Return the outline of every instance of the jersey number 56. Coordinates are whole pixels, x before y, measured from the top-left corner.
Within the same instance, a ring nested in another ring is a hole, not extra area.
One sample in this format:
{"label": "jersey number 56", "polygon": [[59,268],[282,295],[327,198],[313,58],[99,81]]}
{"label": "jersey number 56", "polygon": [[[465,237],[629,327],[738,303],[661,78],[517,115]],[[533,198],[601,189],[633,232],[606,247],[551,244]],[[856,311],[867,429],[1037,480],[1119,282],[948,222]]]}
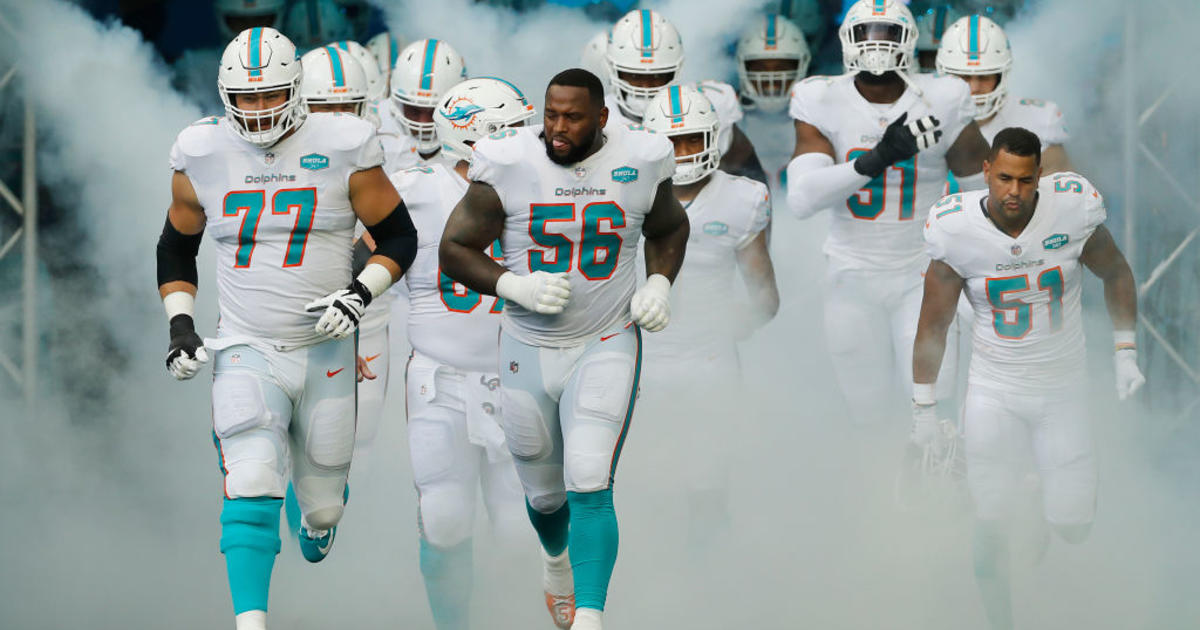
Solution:
{"label": "jersey number 56", "polygon": [[617,266],[623,239],[617,230],[626,226],[626,218],[623,209],[613,201],[591,202],[578,210],[574,203],[531,204],[529,231],[530,238],[539,247],[530,249],[528,253],[529,271],[568,272],[574,266],[588,280],[597,281],[610,279]]}

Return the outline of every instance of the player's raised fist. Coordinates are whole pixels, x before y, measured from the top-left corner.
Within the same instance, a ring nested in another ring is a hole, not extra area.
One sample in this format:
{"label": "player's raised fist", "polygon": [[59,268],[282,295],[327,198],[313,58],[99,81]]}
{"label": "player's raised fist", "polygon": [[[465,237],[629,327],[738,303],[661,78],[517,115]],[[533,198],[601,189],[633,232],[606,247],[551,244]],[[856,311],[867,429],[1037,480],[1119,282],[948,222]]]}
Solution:
{"label": "player's raised fist", "polygon": [[648,332],[658,332],[666,327],[670,319],[670,305],[669,298],[671,285],[669,280],[661,274],[654,274],[647,278],[646,283],[635,292],[630,302],[631,314],[635,323],[640,327]]}
{"label": "player's raised fist", "polygon": [[496,292],[499,297],[515,302],[528,310],[543,314],[558,314],[562,312],[569,301],[571,290],[569,281],[564,273],[551,273],[543,271],[537,271],[525,276],[520,276],[508,270],[499,277],[496,283]]}
{"label": "player's raised fist", "polygon": [[308,312],[324,311],[315,326],[317,333],[333,339],[343,339],[355,331],[372,297],[370,290],[360,281],[355,279],[348,288],[336,291],[323,298],[308,303],[305,307]]}
{"label": "player's raised fist", "polygon": [[203,345],[203,341],[195,331],[193,318],[185,314],[174,315],[170,322],[170,345],[166,361],[167,370],[178,380],[186,380],[195,376],[204,364],[208,362],[208,355]]}

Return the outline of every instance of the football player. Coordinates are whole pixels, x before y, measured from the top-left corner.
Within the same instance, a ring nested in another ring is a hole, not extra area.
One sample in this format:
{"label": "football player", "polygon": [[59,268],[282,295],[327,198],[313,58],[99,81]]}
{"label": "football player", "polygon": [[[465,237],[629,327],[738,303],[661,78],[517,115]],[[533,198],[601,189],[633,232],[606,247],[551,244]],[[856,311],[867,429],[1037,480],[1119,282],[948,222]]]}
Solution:
{"label": "football player", "polygon": [[[355,428],[354,331],[367,306],[399,277],[415,256],[416,234],[405,206],[381,168],[383,154],[370,124],[355,116],[336,113],[302,114],[300,100],[301,67],[293,44],[275,29],[258,27],[241,32],[224,50],[217,86],[227,115],[199,120],[180,133],[170,153],[172,199],[157,251],[159,289],[171,328],[166,367],[178,380],[193,378],[214,351],[212,430],[224,480],[221,550],[225,557],[238,630],[265,629],[271,570],[280,547],[279,520],[289,470],[302,514],[299,546],[308,561],[319,562],[330,550],[343,509]],[[205,229],[215,238],[220,318],[216,338],[205,341],[196,332],[193,317],[197,280],[196,255]],[[350,246],[356,220],[368,226],[379,246],[363,271],[353,278],[350,272]]]}
{"label": "football player", "polygon": [[1087,179],[1070,171],[1042,177],[1040,142],[1034,132],[1010,127],[997,133],[984,169],[988,189],[947,196],[932,207],[924,231],[930,262],[925,276],[923,301],[913,353],[913,442],[925,445],[937,439],[934,389],[949,327],[962,291],[975,311],[972,355],[963,416],[967,478],[975,508],[974,570],[991,627],[997,630],[1013,628],[1009,578],[1009,525],[1019,487],[1018,463],[1030,452],[1040,475],[1044,518],[1066,542],[1079,543],[1087,537],[1095,513],[1097,474],[1086,396],[1085,346],[1080,302],[1084,266],[1101,278],[1114,335],[1117,398],[1124,401],[1145,382],[1137,364],[1135,338],[1137,295],[1133,274],[1105,225],[1106,211],[1102,196]]}
{"label": "football player", "polygon": [[[559,628],[599,630],[617,550],[618,532],[612,497],[616,467],[629,426],[641,368],[641,329],[656,333],[668,324],[670,287],[682,263],[688,235],[688,218],[673,193],[674,154],[670,141],[660,135],[622,125],[608,125],[602,82],[588,71],[576,68],[560,72],[548,84],[543,126],[503,130],[475,144],[467,192],[450,217],[441,242],[440,259],[445,274],[473,291],[505,299],[500,338],[501,423],[527,497],[529,515],[543,547],[546,603]],[[647,281],[638,289],[635,255],[644,236]],[[485,252],[498,237],[504,254],[502,265]]]}
{"label": "football player", "polygon": [[389,107],[383,108],[381,133],[385,134],[384,145],[391,170],[442,159],[440,155],[441,146],[433,120],[433,114],[446,90],[467,78],[467,71],[463,58],[448,42],[436,39],[423,39],[410,44],[401,51],[392,71]]}

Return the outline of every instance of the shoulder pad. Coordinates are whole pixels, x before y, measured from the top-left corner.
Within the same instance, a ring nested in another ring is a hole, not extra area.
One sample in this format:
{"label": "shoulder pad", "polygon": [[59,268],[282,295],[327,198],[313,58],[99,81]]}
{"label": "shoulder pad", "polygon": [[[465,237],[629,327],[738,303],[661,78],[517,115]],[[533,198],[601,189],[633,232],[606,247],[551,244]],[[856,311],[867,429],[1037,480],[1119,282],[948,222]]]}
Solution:
{"label": "shoulder pad", "polygon": [[211,117],[198,121],[183,129],[177,136],[176,145],[183,154],[190,157],[198,157],[210,154],[215,150],[222,134],[228,132],[221,126],[222,118],[218,117]]}
{"label": "shoulder pad", "polygon": [[341,151],[355,151],[375,136],[375,128],[373,124],[361,118],[350,114],[329,112],[309,114],[307,119],[303,124],[316,124],[321,144],[328,143],[329,149]]}

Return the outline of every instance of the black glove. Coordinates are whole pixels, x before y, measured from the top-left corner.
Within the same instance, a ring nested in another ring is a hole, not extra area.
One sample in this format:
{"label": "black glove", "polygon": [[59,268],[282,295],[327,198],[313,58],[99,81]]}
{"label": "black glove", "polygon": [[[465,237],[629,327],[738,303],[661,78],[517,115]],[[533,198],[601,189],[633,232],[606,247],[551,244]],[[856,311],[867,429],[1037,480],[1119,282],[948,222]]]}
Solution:
{"label": "black glove", "polygon": [[854,163],[855,172],[874,178],[880,176],[888,166],[912,157],[922,150],[929,148],[939,141],[943,133],[939,128],[940,122],[932,116],[927,116],[906,125],[907,111],[887,127],[881,140],[872,150],[859,156]]}
{"label": "black glove", "polygon": [[166,358],[166,366],[169,372],[179,380],[191,379],[208,360],[208,356],[201,338],[195,331],[193,318],[185,314],[174,315],[170,322],[170,345],[168,354]]}

